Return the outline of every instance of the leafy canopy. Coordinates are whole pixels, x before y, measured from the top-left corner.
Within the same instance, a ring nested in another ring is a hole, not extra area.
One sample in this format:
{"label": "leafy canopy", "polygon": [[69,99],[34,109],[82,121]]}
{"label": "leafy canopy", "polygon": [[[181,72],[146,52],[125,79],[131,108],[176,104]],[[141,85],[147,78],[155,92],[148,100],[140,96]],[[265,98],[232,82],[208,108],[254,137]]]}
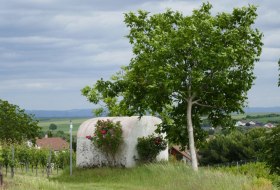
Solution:
{"label": "leafy canopy", "polygon": [[49,126],[49,130],[53,130],[53,131],[57,129],[57,125],[53,123],[52,122]]}
{"label": "leafy canopy", "polygon": [[280,175],[280,135],[280,126],[276,126],[278,127],[273,128],[267,135],[265,143],[265,150],[264,154],[265,160],[270,169],[271,172]]}
{"label": "leafy canopy", "polygon": [[35,141],[35,138],[39,135],[40,127],[38,127],[38,121],[33,118],[33,116],[26,114],[24,110],[19,108],[17,105],[10,104],[8,101],[5,101],[0,99],[0,137],[1,141],[6,142],[21,142],[25,140],[30,140]]}
{"label": "leafy canopy", "polygon": [[263,155],[265,144],[266,128],[254,128],[244,132],[238,130],[234,130],[227,134],[219,134],[214,136],[205,143],[203,147],[201,147],[199,151],[201,158],[200,163],[204,165],[211,164],[217,164],[224,163],[235,162],[243,160],[249,161],[256,160],[262,157]]}
{"label": "leafy canopy", "polygon": [[[152,113],[160,116],[163,121],[159,131],[167,133],[167,137],[170,141],[184,145],[188,144],[187,121],[192,119],[194,127],[194,137],[198,143],[205,136],[200,129],[200,117],[205,115],[214,126],[230,121],[230,112],[241,112],[247,98],[247,92],[251,87],[255,78],[253,74],[254,62],[259,60],[262,44],[261,39],[263,35],[257,29],[251,28],[257,16],[255,6],[251,6],[234,9],[232,13],[220,13],[214,16],[211,15],[211,4],[207,3],[202,5],[200,9],[194,10],[192,15],[186,16],[177,11],[167,10],[166,12],[152,15],[145,11],[132,12],[125,14],[125,23],[130,30],[127,36],[132,46],[134,56],[128,66],[122,68],[122,71],[113,76],[111,80],[106,81],[102,79],[97,81],[93,87],[86,86],[81,92],[89,101],[96,104],[102,101],[109,110],[109,115],[128,115]],[[189,104],[191,117],[187,119],[187,110]],[[192,126],[190,130],[192,134]]]}

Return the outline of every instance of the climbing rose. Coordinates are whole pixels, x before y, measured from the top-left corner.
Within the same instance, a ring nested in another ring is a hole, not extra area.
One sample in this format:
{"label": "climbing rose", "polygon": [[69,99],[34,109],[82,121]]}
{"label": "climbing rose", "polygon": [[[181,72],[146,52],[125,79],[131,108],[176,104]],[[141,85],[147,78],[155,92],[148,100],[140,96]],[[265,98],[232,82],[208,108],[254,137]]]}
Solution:
{"label": "climbing rose", "polygon": [[101,134],[105,135],[107,132],[106,130],[101,130]]}
{"label": "climbing rose", "polygon": [[88,139],[91,140],[93,138],[89,135],[85,137]]}

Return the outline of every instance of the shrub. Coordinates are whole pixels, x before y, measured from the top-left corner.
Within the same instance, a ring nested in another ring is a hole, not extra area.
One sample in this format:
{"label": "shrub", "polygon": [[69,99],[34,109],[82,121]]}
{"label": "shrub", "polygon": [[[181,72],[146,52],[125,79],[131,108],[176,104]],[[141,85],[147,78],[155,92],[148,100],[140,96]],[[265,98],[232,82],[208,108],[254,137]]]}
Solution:
{"label": "shrub", "polygon": [[279,175],[280,175],[280,135],[280,126],[278,126],[270,130],[269,133],[266,134],[265,146],[264,159],[269,168],[271,173],[275,173]]}
{"label": "shrub", "polygon": [[164,140],[162,136],[160,136],[148,135],[150,136],[138,138],[138,143],[136,147],[138,152],[140,162],[151,162],[155,161],[157,155],[162,151],[166,149],[167,145],[166,141]]}
{"label": "shrub", "polygon": [[248,163],[240,166],[222,167],[218,168],[218,170],[219,170],[236,174],[246,175],[247,176],[256,177],[262,179],[268,179],[272,181],[276,186],[280,181],[280,176],[275,174],[271,174],[269,170],[264,162],[257,162],[255,163]]}
{"label": "shrub", "polygon": [[266,129],[260,128],[254,128],[244,132],[236,130],[231,132],[227,134],[222,134],[216,135],[211,139],[205,142],[204,146],[200,148],[199,154],[201,155],[200,163],[203,165],[212,164],[218,164],[223,163],[234,162],[242,160],[256,160],[261,157],[263,153],[263,149],[265,145],[265,139]]}
{"label": "shrub", "polygon": [[53,131],[57,129],[57,125],[53,123],[52,122],[49,126],[49,130],[53,130]]}
{"label": "shrub", "polygon": [[105,121],[101,120],[98,120],[96,126],[95,131],[93,137],[88,137],[86,138],[91,138],[95,146],[101,150],[106,156],[108,161],[110,165],[115,165],[115,156],[118,151],[120,146],[123,141],[122,132],[122,127],[119,121],[115,123],[109,119]]}

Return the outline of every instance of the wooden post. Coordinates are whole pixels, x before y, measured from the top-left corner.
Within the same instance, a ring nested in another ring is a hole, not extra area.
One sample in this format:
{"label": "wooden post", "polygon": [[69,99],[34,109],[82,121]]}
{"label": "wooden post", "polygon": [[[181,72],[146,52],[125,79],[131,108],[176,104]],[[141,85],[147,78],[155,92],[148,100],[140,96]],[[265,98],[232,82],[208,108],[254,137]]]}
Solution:
{"label": "wooden post", "polygon": [[11,176],[13,179],[14,175],[14,163],[15,165],[14,156],[14,145],[12,145],[12,161],[11,172]]}
{"label": "wooden post", "polygon": [[72,176],[72,127],[73,129],[72,121],[70,121],[70,176]]}
{"label": "wooden post", "polygon": [[49,179],[50,174],[51,162],[51,150],[50,148],[49,155],[49,156],[47,164],[47,176]]}
{"label": "wooden post", "polygon": [[2,186],[3,182],[3,176],[1,170],[0,172],[0,186]]}

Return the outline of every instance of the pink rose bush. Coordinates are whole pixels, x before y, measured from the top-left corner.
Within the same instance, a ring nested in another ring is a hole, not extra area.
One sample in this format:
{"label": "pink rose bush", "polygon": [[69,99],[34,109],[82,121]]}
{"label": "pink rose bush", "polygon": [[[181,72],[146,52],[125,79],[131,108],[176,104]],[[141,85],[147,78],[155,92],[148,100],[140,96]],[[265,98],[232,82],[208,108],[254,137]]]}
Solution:
{"label": "pink rose bush", "polygon": [[91,140],[95,146],[105,153],[106,157],[107,155],[107,159],[113,166],[115,163],[115,156],[119,148],[123,141],[122,132],[122,127],[119,121],[115,123],[112,121],[108,119],[109,120],[98,120],[96,124],[94,134],[93,136],[88,136],[91,138],[85,137]]}

